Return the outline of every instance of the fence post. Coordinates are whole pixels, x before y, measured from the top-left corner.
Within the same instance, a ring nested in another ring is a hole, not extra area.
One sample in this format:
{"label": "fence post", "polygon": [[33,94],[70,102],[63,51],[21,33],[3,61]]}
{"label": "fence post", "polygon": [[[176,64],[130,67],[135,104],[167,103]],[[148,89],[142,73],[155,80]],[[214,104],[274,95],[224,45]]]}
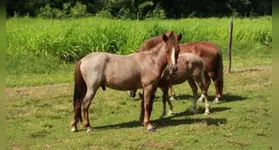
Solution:
{"label": "fence post", "polygon": [[228,67],[227,70],[229,74],[231,71],[231,54],[232,42],[233,28],[233,19],[232,17],[229,25],[229,32],[228,47]]}

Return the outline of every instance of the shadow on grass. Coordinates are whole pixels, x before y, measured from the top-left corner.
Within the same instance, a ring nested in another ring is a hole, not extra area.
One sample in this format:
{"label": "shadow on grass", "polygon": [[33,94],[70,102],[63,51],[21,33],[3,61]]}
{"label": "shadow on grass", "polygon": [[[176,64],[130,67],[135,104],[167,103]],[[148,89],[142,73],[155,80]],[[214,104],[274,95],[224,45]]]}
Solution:
{"label": "shadow on grass", "polygon": [[[184,116],[186,117],[187,116],[194,115],[187,111],[183,111],[185,112],[178,113],[172,116],[168,117],[167,117],[163,120],[163,124],[162,125],[162,121],[158,119],[151,121],[151,122],[157,124],[159,129],[160,128],[170,126],[174,126],[186,124],[198,123],[200,122],[205,123],[208,125],[214,125],[225,124],[227,121],[227,119],[223,118],[210,118],[210,115],[205,118],[191,118],[177,119],[173,119],[176,118]],[[131,122],[126,122],[112,125],[108,125],[102,126],[92,127],[96,130],[101,130],[123,128],[132,128],[142,126],[142,122],[138,121],[129,121]],[[214,108],[211,108],[210,111],[213,112],[225,111],[230,109],[232,108],[226,107],[218,107]],[[202,114],[204,113],[204,109],[200,108],[199,107],[197,115],[198,114]]]}
{"label": "shadow on grass", "polygon": [[178,94],[180,95],[176,95],[175,98],[174,96],[175,100],[186,100],[184,99],[188,100],[192,100],[193,99],[193,95],[183,94]]}
{"label": "shadow on grass", "polygon": [[247,99],[247,97],[245,97],[238,95],[228,94],[224,94],[223,98],[224,97],[223,99],[225,99],[221,101],[226,102],[241,101]]}
{"label": "shadow on grass", "polygon": [[160,128],[164,128],[170,126],[175,126],[187,124],[200,123],[205,123],[210,126],[212,125],[219,126],[221,124],[225,124],[227,123],[227,119],[225,118],[193,118],[177,119],[171,119],[167,118],[163,120],[163,124],[162,126],[162,121],[159,121],[158,119],[158,124],[159,124],[161,125],[157,127]]}
{"label": "shadow on grass", "polygon": [[[228,102],[237,101],[241,101],[247,99],[247,97],[244,97],[239,95],[235,95],[228,93],[230,94],[224,94],[223,98],[224,96],[224,98],[219,101],[224,102]],[[181,94],[177,96],[175,96],[175,100],[188,100],[192,101],[193,97],[192,95],[185,94]],[[209,100],[209,101],[213,101],[215,99],[215,95],[213,96],[208,96]]]}
{"label": "shadow on grass", "polygon": [[[186,109],[188,110],[179,113],[177,113],[171,116],[164,118],[167,119],[175,118],[179,117],[186,116],[194,115],[193,113],[189,111],[189,109]],[[231,109],[230,107],[213,107],[215,108],[210,108],[210,113],[225,111]],[[196,110],[199,110],[195,113],[198,114],[204,114],[205,110],[205,108],[200,108],[200,107]],[[210,114],[209,115],[210,117]]]}

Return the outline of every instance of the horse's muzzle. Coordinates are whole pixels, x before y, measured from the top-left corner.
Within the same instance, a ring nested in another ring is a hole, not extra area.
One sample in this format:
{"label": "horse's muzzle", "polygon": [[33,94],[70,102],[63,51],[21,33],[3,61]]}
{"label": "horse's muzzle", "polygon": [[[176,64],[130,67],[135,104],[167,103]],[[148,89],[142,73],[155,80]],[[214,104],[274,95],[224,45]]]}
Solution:
{"label": "horse's muzzle", "polygon": [[177,65],[170,65],[169,69],[170,75],[177,71],[178,69]]}

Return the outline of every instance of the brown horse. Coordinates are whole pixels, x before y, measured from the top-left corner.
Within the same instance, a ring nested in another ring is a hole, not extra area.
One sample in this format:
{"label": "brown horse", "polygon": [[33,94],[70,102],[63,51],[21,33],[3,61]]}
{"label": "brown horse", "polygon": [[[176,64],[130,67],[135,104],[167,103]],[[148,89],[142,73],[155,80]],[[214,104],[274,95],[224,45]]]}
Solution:
{"label": "brown horse", "polygon": [[89,54],[76,63],[74,78],[74,95],[73,99],[74,111],[73,119],[71,123],[73,132],[77,131],[77,121],[79,120],[82,122],[83,126],[87,128],[87,132],[91,132],[92,128],[89,122],[89,117],[88,110],[92,100],[100,86],[104,91],[106,86],[107,87],[117,90],[129,90],[143,88],[144,90],[144,124],[147,128],[148,131],[155,131],[149,120],[151,115],[153,96],[162,73],[166,66],[169,65],[169,70],[171,74],[177,70],[177,62],[178,54],[180,50],[178,42],[181,40],[182,36],[180,33],[177,37],[172,31],[167,35],[163,34],[160,38],[163,39],[159,43],[148,51],[140,50],[132,54],[124,56],[98,52]]}
{"label": "brown horse", "polygon": [[[160,119],[163,119],[166,113],[166,103],[167,101],[170,107],[170,113],[174,112],[173,111],[173,106],[169,99],[168,90],[169,89],[171,85],[175,85],[180,84],[184,82],[190,78],[194,80],[199,86],[202,92],[203,96],[205,100],[205,115],[209,114],[209,107],[207,93],[205,81],[203,60],[198,56],[192,53],[184,53],[179,55],[177,65],[178,65],[178,69],[175,73],[171,74],[170,73],[167,66],[166,68],[162,74],[161,78],[158,84],[158,87],[162,90],[163,94],[163,111],[161,117],[160,115]],[[197,100],[198,96],[194,95],[193,103],[191,111],[195,114],[197,107]],[[128,92],[132,93],[130,94],[135,94],[137,90],[132,90]],[[141,100],[142,98],[141,93],[139,93]],[[143,112],[141,113],[141,117],[142,119]]]}
{"label": "brown horse", "polygon": [[[194,42],[182,44],[179,44],[180,50],[180,54],[185,53],[193,53],[201,57],[203,60],[205,66],[205,70],[206,72],[204,73],[205,77],[205,81],[207,86],[207,91],[209,87],[212,79],[214,83],[215,87],[216,95],[214,102],[218,103],[219,101],[223,96],[223,68],[222,55],[220,50],[218,46],[215,44],[211,42],[207,42],[201,41],[203,42]],[[156,36],[144,41],[140,48],[143,50],[147,50],[153,47],[159,42],[161,41],[160,36]],[[195,95],[196,95],[198,91],[197,85],[195,83],[193,79],[189,78],[188,82],[191,87],[194,96]],[[171,93],[172,97],[174,95],[174,91],[171,87]],[[169,31],[166,35],[170,34],[170,32]]]}

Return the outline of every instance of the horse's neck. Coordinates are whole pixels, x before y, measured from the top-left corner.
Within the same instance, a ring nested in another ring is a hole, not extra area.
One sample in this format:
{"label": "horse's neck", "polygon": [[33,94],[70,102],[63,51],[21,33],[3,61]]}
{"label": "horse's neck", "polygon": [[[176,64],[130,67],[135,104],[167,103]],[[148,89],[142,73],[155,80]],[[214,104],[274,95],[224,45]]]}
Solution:
{"label": "horse's neck", "polygon": [[164,43],[160,43],[162,44],[159,44],[151,50],[153,50],[153,53],[154,57],[153,58],[155,62],[156,60],[156,66],[159,70],[162,73],[166,66],[167,66],[166,55],[166,51],[164,49]]}

